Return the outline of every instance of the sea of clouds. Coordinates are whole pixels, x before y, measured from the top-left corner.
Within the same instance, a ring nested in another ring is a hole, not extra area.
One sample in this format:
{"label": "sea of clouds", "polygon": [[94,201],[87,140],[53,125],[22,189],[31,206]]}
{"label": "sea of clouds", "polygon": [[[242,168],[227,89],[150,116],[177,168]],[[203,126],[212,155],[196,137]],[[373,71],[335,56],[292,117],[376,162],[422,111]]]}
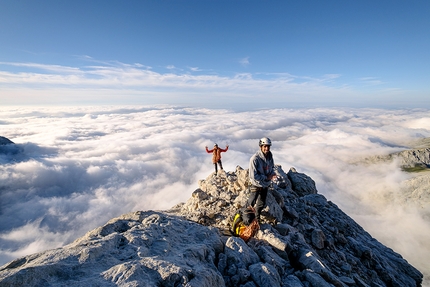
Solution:
{"label": "sea of clouds", "polygon": [[287,172],[291,166],[315,179],[319,192],[335,203],[381,242],[392,248],[425,274],[430,274],[430,223],[428,205],[412,198],[406,201],[402,184],[414,175],[402,171],[395,162],[384,162],[368,165],[362,163],[362,159],[376,155],[385,155],[410,148],[422,139],[430,137],[430,111],[426,109],[387,110],[381,109],[281,109],[241,111],[163,106],[113,107],[2,107],[0,114],[0,134],[16,143],[18,149],[4,149],[0,156],[0,265],[18,257],[64,245],[83,235],[90,230],[104,224],[111,218],[136,210],[164,210],[187,200],[198,186],[198,180],[206,178],[214,169],[210,155],[205,152],[205,146],[212,147],[215,142],[222,148],[229,144],[229,150],[222,154],[224,169],[233,172],[237,165],[247,169],[250,156],[257,150],[259,137],[267,136],[272,139],[274,159]]}

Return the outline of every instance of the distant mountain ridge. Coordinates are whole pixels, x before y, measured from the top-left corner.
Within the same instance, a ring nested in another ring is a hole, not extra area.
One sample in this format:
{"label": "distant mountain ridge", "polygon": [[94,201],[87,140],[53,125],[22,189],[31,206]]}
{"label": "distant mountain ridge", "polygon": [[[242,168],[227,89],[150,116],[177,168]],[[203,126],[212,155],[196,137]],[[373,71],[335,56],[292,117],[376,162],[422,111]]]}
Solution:
{"label": "distant mountain ridge", "polygon": [[278,181],[274,182],[268,197],[268,205],[263,215],[261,227],[256,236],[246,243],[241,238],[225,235],[232,217],[237,209],[245,205],[248,185],[248,171],[238,166],[234,172],[212,174],[198,183],[199,187],[193,193],[189,200],[165,211],[139,211],[126,214],[112,220],[66,246],[19,258],[0,267],[0,286],[185,286],[206,287],[221,286],[266,287],[385,286],[414,287],[422,285],[423,274],[415,268],[394,251],[381,244],[334,204],[318,193],[314,181],[308,176],[291,168],[286,174],[281,166],[277,166]]}
{"label": "distant mountain ridge", "polygon": [[[12,141],[6,137],[0,136],[0,155],[2,154],[11,155],[15,155],[22,151],[22,149]],[[1,164],[1,160],[0,162]]]}
{"label": "distant mountain ridge", "polygon": [[0,145],[3,145],[14,144],[12,141],[5,137],[1,136],[0,137]]}
{"label": "distant mountain ridge", "polygon": [[402,168],[406,170],[419,169],[430,169],[430,148],[422,148],[420,149],[406,150],[383,157],[383,159],[388,160],[392,160],[397,159],[399,160],[399,164]]}
{"label": "distant mountain ridge", "polygon": [[425,214],[424,218],[430,218],[430,139],[423,139],[416,143],[417,148],[413,149],[409,149],[387,155],[372,156],[364,159],[364,163],[369,164],[375,164],[383,162],[395,162],[400,168],[409,173],[410,178],[401,183],[401,196],[404,203],[408,205],[412,205],[421,209],[420,211]]}
{"label": "distant mountain ridge", "polygon": [[411,147],[399,152],[394,153],[386,155],[370,156],[363,161],[367,163],[372,163],[393,161],[397,161],[399,166],[407,171],[411,171],[430,170],[430,138],[424,138],[410,144]]}

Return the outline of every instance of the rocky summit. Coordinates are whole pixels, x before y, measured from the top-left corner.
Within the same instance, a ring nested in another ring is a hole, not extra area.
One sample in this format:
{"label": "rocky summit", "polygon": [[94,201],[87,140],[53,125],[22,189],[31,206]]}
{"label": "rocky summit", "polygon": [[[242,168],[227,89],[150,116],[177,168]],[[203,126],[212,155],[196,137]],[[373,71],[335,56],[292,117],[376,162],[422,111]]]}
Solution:
{"label": "rocky summit", "polygon": [[315,182],[308,176],[291,168],[286,174],[281,166],[277,166],[278,180],[272,184],[267,200],[268,204],[262,215],[259,231],[247,242],[238,237],[231,236],[228,231],[233,217],[237,210],[245,205],[248,194],[248,170],[238,167],[233,171],[210,175],[200,182],[189,200],[165,211],[136,211],[113,219],[66,246],[17,259],[0,267],[0,286],[182,286],[209,287],[219,286],[266,287],[385,286],[411,287],[421,286],[423,275],[398,254],[375,239],[333,203],[317,192]]}

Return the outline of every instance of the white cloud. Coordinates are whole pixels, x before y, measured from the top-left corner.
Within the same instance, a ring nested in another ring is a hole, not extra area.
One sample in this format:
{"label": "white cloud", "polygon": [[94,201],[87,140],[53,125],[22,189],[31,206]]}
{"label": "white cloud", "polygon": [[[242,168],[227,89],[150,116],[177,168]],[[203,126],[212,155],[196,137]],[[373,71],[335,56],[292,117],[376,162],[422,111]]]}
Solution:
{"label": "white cloud", "polygon": [[379,79],[375,77],[362,77],[364,78],[360,78],[360,81],[366,84],[367,85],[373,86],[378,85],[380,85],[384,83]]}
{"label": "white cloud", "polygon": [[426,130],[430,129],[430,117],[426,117],[422,118],[414,119],[409,119],[404,122],[403,125],[405,127],[417,130],[418,131],[422,129]]}
{"label": "white cloud", "polygon": [[197,67],[189,67],[190,70],[194,72],[201,71],[203,71]]}
{"label": "white cloud", "polygon": [[[208,100],[216,95],[218,108],[235,107],[244,108],[244,98],[247,108],[259,106],[269,107],[324,106],[382,106],[393,105],[397,107],[424,106],[429,105],[420,95],[409,92],[405,98],[405,91],[391,89],[368,91],[364,94],[339,81],[340,74],[329,74],[318,77],[299,76],[286,73],[250,73],[231,75],[219,75],[213,71],[196,75],[190,74],[189,70],[203,72],[197,67],[188,67],[185,71],[172,65],[167,66],[168,73],[157,72],[150,67],[138,63],[128,64],[115,61],[105,62],[88,59],[93,65],[75,67],[34,63],[0,62],[0,101],[5,105],[37,104],[41,105],[106,104],[183,104],[191,106],[213,107],[213,103]],[[242,63],[249,63],[248,57]],[[391,96],[390,101],[385,100]]]}
{"label": "white cloud", "polygon": [[332,81],[341,77],[341,75],[339,74],[325,74],[322,79],[325,81]]}
{"label": "white cloud", "polygon": [[0,264],[19,256],[68,243],[91,229],[103,224],[113,217],[135,210],[166,209],[180,202],[186,201],[197,187],[198,180],[206,178],[213,170],[211,158],[203,148],[216,142],[222,146],[229,144],[231,149],[223,155],[224,169],[233,171],[237,165],[247,168],[250,156],[256,151],[259,137],[268,136],[272,139],[275,162],[281,165],[286,171],[292,166],[312,177],[316,182],[318,190],[356,220],[375,237],[404,256],[412,263],[427,268],[422,255],[430,252],[428,222],[424,215],[428,210],[411,209],[411,205],[402,205],[401,182],[409,177],[393,163],[368,166],[356,164],[357,160],[370,155],[381,155],[402,150],[413,142],[430,136],[428,110],[330,109],[281,109],[235,112],[228,110],[175,107],[171,106],[91,107],[32,108],[18,107],[3,108],[0,112],[2,134],[16,143],[24,151],[19,154],[0,154]]}
{"label": "white cloud", "polygon": [[32,68],[37,70],[54,72],[59,73],[70,73],[68,74],[80,73],[80,69],[75,67],[71,67],[58,65],[40,64],[38,63],[30,63],[10,62],[0,62],[0,65],[7,65],[11,66],[28,68]]}
{"label": "white cloud", "polygon": [[240,59],[239,62],[241,65],[246,67],[246,66],[250,65],[249,57],[247,57]]}

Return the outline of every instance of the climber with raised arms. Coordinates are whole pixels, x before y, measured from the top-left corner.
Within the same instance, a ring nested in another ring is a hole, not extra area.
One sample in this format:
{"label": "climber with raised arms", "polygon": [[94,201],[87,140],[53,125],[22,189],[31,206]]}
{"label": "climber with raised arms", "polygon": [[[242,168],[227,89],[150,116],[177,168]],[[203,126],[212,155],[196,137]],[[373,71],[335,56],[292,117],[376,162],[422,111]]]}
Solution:
{"label": "climber with raised arms", "polygon": [[221,170],[223,170],[223,168],[221,158],[221,153],[227,151],[229,147],[229,145],[226,145],[226,148],[224,149],[219,148],[216,142],[214,145],[214,148],[211,150],[209,150],[207,146],[205,147],[207,153],[211,153],[213,154],[212,159],[212,161],[215,167],[215,175],[216,175],[218,171],[217,166],[218,164]]}

